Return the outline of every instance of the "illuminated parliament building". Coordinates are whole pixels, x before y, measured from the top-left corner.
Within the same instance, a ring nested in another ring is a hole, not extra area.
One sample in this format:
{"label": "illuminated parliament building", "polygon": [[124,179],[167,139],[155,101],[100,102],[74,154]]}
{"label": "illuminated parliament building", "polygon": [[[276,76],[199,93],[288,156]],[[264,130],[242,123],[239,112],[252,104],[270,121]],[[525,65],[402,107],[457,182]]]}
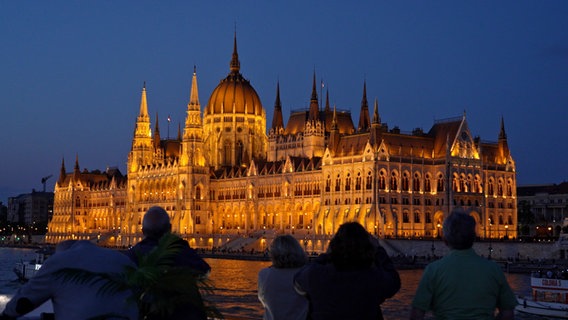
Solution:
{"label": "illuminated parliament building", "polygon": [[390,128],[381,118],[377,100],[369,106],[365,82],[362,88],[359,119],[354,122],[349,111],[330,107],[328,98],[318,97],[314,73],[309,108],[292,111],[285,124],[278,84],[271,123],[267,128],[266,112],[256,91],[242,74],[235,37],[229,73],[214,90],[203,109],[199,99],[197,77],[194,69],[185,123],[174,138],[162,139],[156,117],[153,127],[144,84],[125,175],[115,168],[94,171],[80,170],[78,157],[72,171],[67,172],[64,160],[54,190],[54,213],[48,227],[47,243],[55,243],[65,239],[96,239],[104,244],[120,246],[131,245],[142,239],[141,222],[146,209],[156,205],[164,207],[170,215],[174,232],[189,240],[192,246],[204,248],[221,247],[234,243],[265,247],[267,238],[281,233],[294,234],[309,249],[322,248],[342,223],[355,220],[380,238],[403,238],[426,239],[437,238],[441,233],[443,220],[454,207],[463,207],[477,220],[478,235],[482,238],[511,238],[517,236],[516,181],[515,163],[509,151],[503,118],[495,142],[484,141],[472,135],[465,115],[436,121],[428,131],[419,128],[405,133],[397,127]]}

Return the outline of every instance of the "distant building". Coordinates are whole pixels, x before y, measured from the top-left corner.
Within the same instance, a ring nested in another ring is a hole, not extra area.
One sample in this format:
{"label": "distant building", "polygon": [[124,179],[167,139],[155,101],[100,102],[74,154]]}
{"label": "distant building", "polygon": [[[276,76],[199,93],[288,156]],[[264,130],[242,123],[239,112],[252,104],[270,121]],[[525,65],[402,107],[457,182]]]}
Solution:
{"label": "distant building", "polygon": [[7,206],[5,206],[0,200],[0,223],[4,223],[7,222]]}
{"label": "distant building", "polygon": [[8,197],[8,211],[7,218],[8,222],[24,224],[30,226],[36,224],[45,226],[49,220],[51,220],[53,214],[54,192],[38,192],[34,190],[31,193],[23,194],[13,197]]}
{"label": "distant building", "polygon": [[429,238],[440,236],[443,220],[454,207],[469,209],[477,222],[479,236],[483,238],[516,237],[517,212],[515,163],[509,151],[503,118],[495,135],[497,142],[482,141],[471,132],[465,116],[436,121],[428,132],[418,128],[405,133],[397,127],[391,128],[381,119],[377,101],[370,109],[365,84],[363,84],[359,120],[355,126],[350,112],[330,107],[327,94],[324,104],[318,97],[315,73],[308,108],[292,111],[286,125],[283,118],[279,84],[277,88],[272,123],[267,131],[266,113],[254,88],[241,74],[235,37],[229,73],[211,93],[208,103],[202,109],[198,95],[197,75],[194,70],[185,122],[175,138],[162,139],[157,119],[152,131],[146,87],[142,88],[141,98],[125,175],[114,169],[103,171],[81,171],[77,157],[73,172],[67,172],[63,161],[55,190],[54,216],[49,225],[48,243],[70,238],[95,238],[118,245],[134,244],[142,238],[141,221],[146,210],[153,205],[163,206],[171,216],[173,231],[189,239],[194,247],[220,247],[243,236],[262,242],[266,235],[288,233],[300,238],[307,249],[322,248],[343,222],[358,221],[370,232],[380,237]]}
{"label": "distant building", "polygon": [[523,210],[527,210],[532,215],[529,236],[558,236],[561,231],[564,219],[568,217],[568,182],[563,182],[558,184],[535,185],[521,186],[517,187],[519,215]]}

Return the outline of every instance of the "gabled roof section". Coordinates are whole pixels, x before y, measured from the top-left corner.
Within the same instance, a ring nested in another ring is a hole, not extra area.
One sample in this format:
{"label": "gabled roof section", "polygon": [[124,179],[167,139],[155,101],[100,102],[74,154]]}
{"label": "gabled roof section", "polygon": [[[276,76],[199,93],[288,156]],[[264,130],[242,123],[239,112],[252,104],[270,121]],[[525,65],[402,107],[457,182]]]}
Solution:
{"label": "gabled roof section", "polygon": [[446,155],[447,142],[449,140],[450,142],[454,141],[459,131],[463,121],[465,121],[465,117],[456,117],[447,119],[437,120],[430,130],[427,135],[434,139],[433,152],[435,158],[442,157]]}
{"label": "gabled roof section", "polygon": [[370,134],[368,133],[362,133],[353,135],[343,136],[340,138],[339,143],[336,150],[333,150],[333,157],[342,157],[358,155],[362,155],[369,140]]}

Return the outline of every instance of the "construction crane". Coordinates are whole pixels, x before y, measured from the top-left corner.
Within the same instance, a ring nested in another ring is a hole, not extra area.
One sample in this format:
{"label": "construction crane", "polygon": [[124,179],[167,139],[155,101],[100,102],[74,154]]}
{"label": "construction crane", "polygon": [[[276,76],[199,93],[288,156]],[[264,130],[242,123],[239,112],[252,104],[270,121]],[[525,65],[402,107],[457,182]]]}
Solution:
{"label": "construction crane", "polygon": [[43,183],[43,192],[47,191],[46,190],[46,184],[47,180],[53,176],[52,174],[50,175],[49,175],[45,177],[44,176],[41,180],[42,185]]}

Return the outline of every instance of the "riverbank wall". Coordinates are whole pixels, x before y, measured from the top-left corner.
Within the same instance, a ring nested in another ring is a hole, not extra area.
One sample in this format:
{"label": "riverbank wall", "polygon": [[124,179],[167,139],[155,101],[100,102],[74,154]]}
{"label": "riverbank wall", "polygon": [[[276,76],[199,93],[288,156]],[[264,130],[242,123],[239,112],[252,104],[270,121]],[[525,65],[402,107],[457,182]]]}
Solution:
{"label": "riverbank wall", "polygon": [[[473,248],[480,255],[497,260],[526,260],[524,261],[560,259],[556,242],[531,242],[509,241],[482,241],[475,242]],[[390,239],[381,239],[380,243],[387,251],[390,256],[416,256],[420,257],[429,256],[445,256],[449,251],[449,249],[442,240],[430,240]]]}

